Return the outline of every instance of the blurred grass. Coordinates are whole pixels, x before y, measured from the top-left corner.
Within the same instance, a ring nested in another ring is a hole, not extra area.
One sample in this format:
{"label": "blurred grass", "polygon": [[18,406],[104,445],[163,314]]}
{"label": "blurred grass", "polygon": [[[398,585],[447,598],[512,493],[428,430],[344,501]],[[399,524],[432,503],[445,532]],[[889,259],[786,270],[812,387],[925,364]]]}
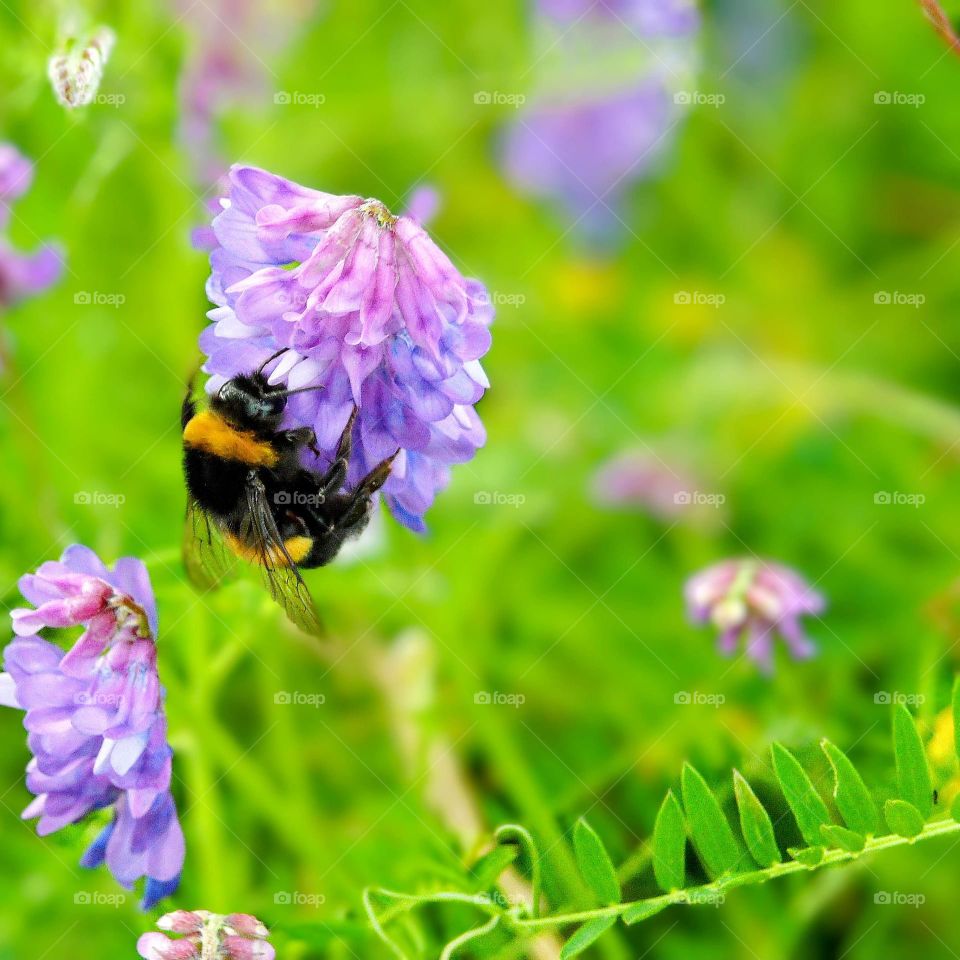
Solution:
{"label": "blurred grass", "polygon": [[[397,209],[419,182],[436,184],[444,202],[432,232],[461,268],[522,305],[501,305],[487,368],[494,387],[480,406],[490,442],[438,500],[422,541],[391,524],[379,555],[309,576],[334,638],[317,648],[295,638],[254,583],[231,586],[205,606],[184,583],[177,556],[182,508],[177,411],[204,320],[206,260],[188,247],[188,229],[204,220],[202,197],[175,142],[177,76],[187,42],[162,4],[103,3],[95,11],[120,37],[102,89],[127,101],[69,116],[54,103],[43,76],[54,16],[48,4],[0,4],[0,132],[38,162],[35,186],[17,206],[11,234],[22,247],[57,236],[69,250],[69,272],[58,289],[3,318],[12,358],[0,386],[0,447],[6,467],[0,505],[0,582],[12,607],[17,576],[80,540],[110,559],[129,552],[149,559],[161,606],[161,650],[189,859],[178,906],[254,912],[277,929],[283,957],[355,957],[377,950],[357,918],[360,888],[369,883],[412,890],[459,874],[461,850],[424,791],[429,766],[410,779],[374,668],[386,643],[411,625],[423,628],[438,652],[436,701],[423,724],[450,744],[487,825],[517,819],[543,839],[556,875],[570,877],[569,829],[584,811],[622,862],[650,832],[659,799],[690,757],[717,783],[733,765],[763,783],[772,738],[801,749],[826,734],[883,778],[889,769],[888,711],[873,701],[878,690],[925,694],[921,715],[930,723],[957,665],[958,480],[960,131],[960,68],[912,5],[800,3],[769,10],[723,2],[706,9],[700,89],[726,94],[725,104],[691,113],[659,178],[631,191],[624,249],[602,264],[570,234],[561,214],[514,195],[496,169],[496,141],[511,109],[473,104],[475,90],[526,90],[529,53],[528,16],[519,2],[354,2],[320,10],[272,64],[271,88],[324,94],[320,108],[243,102],[222,123],[224,154],[327,190],[375,195]],[[952,895],[960,870],[946,846],[892,854],[858,871],[799,879],[730,896],[721,911],[670,912],[595,949],[596,956],[727,957],[748,949],[757,956],[948,956],[960,949]],[[23,731],[12,713],[2,719],[0,958],[129,956],[147,922],[129,901],[118,909],[74,903],[76,891],[117,892],[110,877],[74,866],[93,826],[40,841],[16,816],[25,803]],[[822,654],[809,664],[780,663],[773,681],[715,658],[712,636],[685,624],[680,595],[685,576],[714,559],[751,550],[802,569],[830,599],[828,614],[811,628]],[[596,510],[586,494],[591,472],[614,451],[644,444],[681,453],[727,502],[723,522],[704,527]],[[922,909],[874,906],[874,889],[926,895]],[[680,690],[724,694],[721,709],[675,705]],[[123,494],[121,508],[75,505],[78,490]],[[521,708],[475,705],[476,692],[522,693]],[[878,490],[925,495],[922,507],[875,505]],[[922,307],[875,305],[880,290],[923,294]],[[678,290],[723,294],[721,307],[676,305]],[[475,505],[476,491],[523,494],[521,507]],[[75,305],[80,290],[125,296],[120,308]],[[924,95],[922,107],[875,104],[878,90]],[[322,707],[275,704],[278,691],[325,695]],[[575,886],[554,882],[546,892],[555,901],[578,896]],[[281,892],[300,892],[322,905],[275,903]],[[310,926],[313,947],[288,934]]]}

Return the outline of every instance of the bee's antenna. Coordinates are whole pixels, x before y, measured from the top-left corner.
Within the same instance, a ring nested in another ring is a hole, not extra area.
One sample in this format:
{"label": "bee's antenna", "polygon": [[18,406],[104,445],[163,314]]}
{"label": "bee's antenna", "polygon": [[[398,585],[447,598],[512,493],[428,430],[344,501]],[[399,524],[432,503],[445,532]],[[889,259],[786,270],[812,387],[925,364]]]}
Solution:
{"label": "bee's antenna", "polygon": [[292,395],[315,390],[321,390],[326,388],[322,385],[314,385],[294,389],[292,390],[287,390],[271,394],[272,397],[288,397]]}
{"label": "bee's antenna", "polygon": [[269,363],[286,352],[290,348],[284,347],[279,350],[267,358],[258,369],[257,373],[262,375],[264,369]]}

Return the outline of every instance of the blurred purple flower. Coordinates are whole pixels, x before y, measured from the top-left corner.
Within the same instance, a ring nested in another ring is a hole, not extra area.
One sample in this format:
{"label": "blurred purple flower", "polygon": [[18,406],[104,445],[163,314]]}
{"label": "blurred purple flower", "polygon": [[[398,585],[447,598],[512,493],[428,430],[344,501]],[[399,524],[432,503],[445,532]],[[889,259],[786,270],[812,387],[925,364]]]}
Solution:
{"label": "blurred purple flower", "polygon": [[825,600],[796,572],[780,564],[752,559],[732,559],[717,564],[690,578],[686,585],[685,596],[690,617],[696,623],[711,623],[720,631],[719,648],[724,655],[733,655],[742,636],[746,638],[745,653],[766,672],[771,672],[773,664],[772,642],[775,631],[784,639],[792,655],[799,660],[815,654],[815,647],[803,632],[800,621],[804,615],[818,615],[825,609]]}
{"label": "blurred purple flower", "polygon": [[174,5],[191,35],[189,51],[180,78],[180,118],[178,137],[189,157],[195,179],[205,187],[216,182],[227,173],[227,165],[219,148],[215,126],[221,115],[233,106],[270,103],[269,67],[267,61],[284,46],[316,6],[315,0],[275,0],[269,6],[260,0],[175,0]]}
{"label": "blurred purple flower", "polygon": [[622,233],[620,208],[629,185],[647,173],[667,140],[672,123],[679,113],[676,97],[687,78],[699,21],[695,5],[687,0],[539,0],[541,53],[536,60],[538,73],[533,92],[510,127],[504,143],[503,160],[507,176],[523,193],[560,200],[582,233],[595,237]]}
{"label": "blurred purple flower", "polygon": [[[17,252],[5,237],[0,236],[0,310],[34,293],[40,292],[53,284],[59,277],[62,270],[62,256],[54,246],[42,246],[36,253],[28,255]],[[12,202],[26,192],[32,182],[33,172],[32,165],[12,144],[0,143],[0,229],[5,229],[9,222]]]}
{"label": "blurred purple flower", "polygon": [[374,467],[400,449],[383,492],[394,517],[413,530],[424,530],[423,515],[449,479],[451,464],[468,461],[485,441],[485,431],[473,407],[489,385],[479,361],[489,348],[493,311],[487,290],[477,280],[465,279],[412,217],[392,215],[378,200],[321,193],[254,167],[236,166],[230,172],[230,191],[213,223],[212,274],[207,285],[212,323],[199,338],[211,393],[237,373],[252,371],[280,348],[289,348],[270,371],[270,381],[296,388],[322,383],[324,390],[292,396],[287,407],[288,424],[313,426],[320,449],[331,457],[355,404],[358,409],[348,484],[355,484]]}
{"label": "blurred purple flower", "polygon": [[696,6],[691,0],[540,0],[537,4],[540,11],[562,22],[570,23],[588,16],[616,20],[644,35],[685,35],[696,30],[699,24],[699,19]]}
{"label": "blurred purple flower", "polygon": [[272,960],[275,956],[274,948],[266,942],[269,932],[265,925],[254,916],[247,914],[218,915],[202,910],[191,911],[179,910],[161,917],[157,922],[159,929],[181,935],[175,939],[162,933],[152,932],[142,934],[137,945],[138,954],[146,960],[199,960],[209,958],[220,960]]}
{"label": "blurred purple flower", "polygon": [[662,519],[672,519],[684,512],[691,505],[691,493],[697,486],[693,479],[654,456],[641,451],[634,451],[618,455],[600,467],[593,478],[592,491],[595,501],[606,507],[640,509]]}
{"label": "blurred purple flower", "polygon": [[[24,710],[29,747],[34,756],[27,768],[27,787],[37,797],[24,812],[24,819],[39,817],[38,833],[46,836],[103,808],[113,807],[113,819],[85,853],[80,863],[90,868],[105,863],[119,882],[129,889],[141,876],[147,877],[142,906],[145,910],[177,888],[184,857],[184,842],[170,790],[172,752],[167,742],[162,688],[157,673],[155,638],[158,625],[155,602],[146,568],[137,558],[120,558],[111,571],[87,548],[76,544],[66,550],[59,562],[49,562],[19,580],[20,591],[34,607],[15,609],[11,615],[16,638],[6,647],[0,683],[0,704]],[[82,626],[84,631],[68,652],[37,635],[39,629]]]}

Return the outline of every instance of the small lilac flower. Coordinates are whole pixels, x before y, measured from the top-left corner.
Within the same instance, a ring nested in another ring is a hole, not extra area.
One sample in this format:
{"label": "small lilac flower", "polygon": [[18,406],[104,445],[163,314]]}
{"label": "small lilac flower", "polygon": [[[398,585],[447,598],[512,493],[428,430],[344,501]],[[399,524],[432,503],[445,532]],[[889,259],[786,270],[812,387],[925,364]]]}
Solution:
{"label": "small lilac flower", "polygon": [[689,508],[697,484],[691,477],[654,456],[642,451],[631,451],[616,456],[602,465],[593,477],[592,490],[595,501],[604,507],[640,509],[660,519],[673,519]]}
{"label": "small lilac flower", "polygon": [[[41,247],[36,253],[28,255],[17,252],[5,237],[0,236],[0,311],[32,294],[40,292],[50,286],[58,279],[62,269],[62,257],[58,250],[51,246]],[[13,145],[0,142],[0,229],[5,229],[9,222],[12,202],[22,195],[30,186],[33,175],[32,165]]]}
{"label": "small lilac flower", "polygon": [[270,931],[255,917],[248,914],[232,914],[223,916],[202,910],[191,911],[179,910],[161,917],[156,924],[162,930],[181,935],[175,939],[162,933],[152,932],[142,934],[137,945],[138,954],[145,960],[257,960],[274,960],[275,950],[266,940]]}
{"label": "small lilac flower", "polygon": [[507,131],[503,149],[503,163],[507,177],[525,194],[559,200],[581,233],[595,239],[623,233],[621,208],[629,185],[648,173],[669,139],[670,130],[680,115],[677,95],[689,81],[699,15],[690,0],[540,0],[537,4],[535,65],[532,91]]}
{"label": "small lilac flower", "polygon": [[721,653],[728,656],[734,653],[742,636],[746,636],[745,653],[766,672],[772,671],[772,640],[775,631],[785,640],[792,655],[799,660],[815,654],[815,647],[802,630],[800,620],[803,615],[818,615],[825,609],[825,600],[796,572],[780,564],[752,559],[725,560],[694,576],[686,583],[685,596],[690,617],[696,623],[711,623],[720,631],[719,646]]}
{"label": "small lilac flower", "polygon": [[464,278],[413,217],[392,215],[378,200],[321,193],[254,167],[236,166],[230,172],[230,191],[214,220],[208,297],[218,306],[208,314],[213,322],[200,337],[210,393],[239,372],[251,372],[279,349],[288,348],[269,373],[269,380],[292,389],[320,384],[325,389],[291,397],[287,409],[288,424],[313,426],[321,452],[331,458],[354,406],[358,407],[348,485],[353,485],[383,460],[399,451],[383,493],[394,516],[412,530],[424,530],[423,514],[449,480],[451,464],[466,462],[485,441],[485,431],[473,407],[489,385],[479,361],[489,347],[493,312],[487,291],[479,281]]}
{"label": "small lilac flower", "polygon": [[[184,842],[170,789],[172,752],[167,742],[162,688],[158,679],[156,648],[157,617],[155,601],[146,568],[137,558],[120,558],[111,571],[87,548],[76,544],[66,550],[59,562],[49,562],[19,580],[20,591],[34,607],[15,609],[11,614],[15,636],[3,654],[6,672],[0,675],[0,704],[24,710],[29,747],[34,756],[27,768],[27,787],[36,797],[22,815],[28,819],[39,817],[38,833],[46,836],[103,808],[113,807],[113,818],[82,857],[82,866],[93,867],[105,863],[121,885],[129,888],[141,877],[147,877],[142,906],[145,910],[177,888],[184,857]],[[37,635],[40,629],[82,626],[84,631],[68,652]]]}

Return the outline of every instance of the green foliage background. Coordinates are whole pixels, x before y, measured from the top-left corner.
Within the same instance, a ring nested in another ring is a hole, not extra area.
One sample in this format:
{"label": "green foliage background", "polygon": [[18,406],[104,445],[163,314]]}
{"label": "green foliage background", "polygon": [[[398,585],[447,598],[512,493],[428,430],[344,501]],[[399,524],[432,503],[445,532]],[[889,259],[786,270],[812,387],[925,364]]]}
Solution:
{"label": "green foliage background", "polygon": [[[277,58],[263,98],[240,104],[221,124],[223,153],[332,192],[375,195],[397,210],[417,183],[434,183],[444,200],[432,232],[462,270],[522,304],[500,306],[487,368],[493,387],[480,406],[490,441],[438,500],[422,540],[390,523],[377,555],[309,575],[332,636],[319,644],[296,637],[252,581],[202,601],[186,586],[178,559],[182,504],[177,412],[204,319],[206,262],[187,242],[205,207],[175,137],[178,74],[189,40],[162,3],[104,3],[90,13],[119,34],[102,90],[126,101],[69,115],[54,102],[43,72],[58,12],[49,3],[0,2],[0,134],[38,162],[35,186],[17,206],[10,233],[21,247],[55,236],[67,247],[69,270],[59,288],[3,317],[9,362],[0,382],[0,581],[6,606],[17,605],[16,577],[79,540],[109,559],[135,553],[149,561],[161,607],[160,649],[189,855],[177,906],[254,912],[270,925],[284,960],[383,956],[360,915],[360,891],[369,884],[414,891],[456,883],[472,853],[456,834],[458,786],[466,789],[486,829],[508,820],[526,824],[547,850],[545,896],[558,907],[585,902],[572,862],[573,823],[586,812],[634,893],[651,885],[643,851],[662,797],[688,758],[731,798],[730,767],[770,786],[769,742],[780,739],[827,776],[815,742],[828,735],[890,794],[889,723],[881,692],[918,698],[921,728],[932,735],[957,662],[959,376],[960,67],[911,3],[712,3],[705,11],[699,89],[727,99],[691,111],[658,175],[630,192],[623,249],[602,260],[574,239],[560,213],[514,194],[497,169],[496,139],[512,108],[474,104],[477,90],[525,91],[530,83],[531,39],[524,5],[514,0],[352,0],[318,11]],[[612,930],[589,954],[604,957],[956,956],[960,947],[954,895],[960,874],[950,838],[866,863],[733,893],[719,910],[668,911],[636,928]],[[151,925],[130,897],[121,907],[76,903],[77,892],[115,894],[113,879],[75,866],[95,824],[41,840],[19,818],[27,753],[18,715],[0,716],[0,959],[133,957],[136,936]],[[773,680],[715,656],[713,636],[685,623],[681,593],[686,576],[714,560],[745,552],[776,558],[803,571],[829,599],[828,613],[811,627],[821,654],[808,664],[781,660]],[[695,470],[705,491],[725,494],[724,510],[674,524],[598,509],[588,496],[592,471],[613,452],[644,445]],[[384,660],[397,635],[420,630],[435,667],[420,701],[402,717],[389,704],[406,685]],[[424,956],[432,956],[466,924],[455,910],[424,920]],[[324,94],[322,106],[274,105],[273,89]],[[723,294],[721,307],[677,305],[679,290]],[[921,907],[875,904],[878,890],[923,895]],[[76,504],[80,490],[123,495],[121,507]],[[881,291],[924,295],[920,307],[875,304]],[[75,304],[81,290],[125,297],[120,307]],[[524,496],[520,507],[476,504],[484,490]],[[523,696],[520,707],[476,703],[482,690]],[[879,91],[923,95],[921,106],[875,103]],[[676,704],[681,691],[724,696],[722,706]],[[322,707],[276,703],[282,691],[325,697]],[[920,507],[875,502],[881,491],[924,496]],[[946,797],[957,790],[952,767],[937,780]]]}

